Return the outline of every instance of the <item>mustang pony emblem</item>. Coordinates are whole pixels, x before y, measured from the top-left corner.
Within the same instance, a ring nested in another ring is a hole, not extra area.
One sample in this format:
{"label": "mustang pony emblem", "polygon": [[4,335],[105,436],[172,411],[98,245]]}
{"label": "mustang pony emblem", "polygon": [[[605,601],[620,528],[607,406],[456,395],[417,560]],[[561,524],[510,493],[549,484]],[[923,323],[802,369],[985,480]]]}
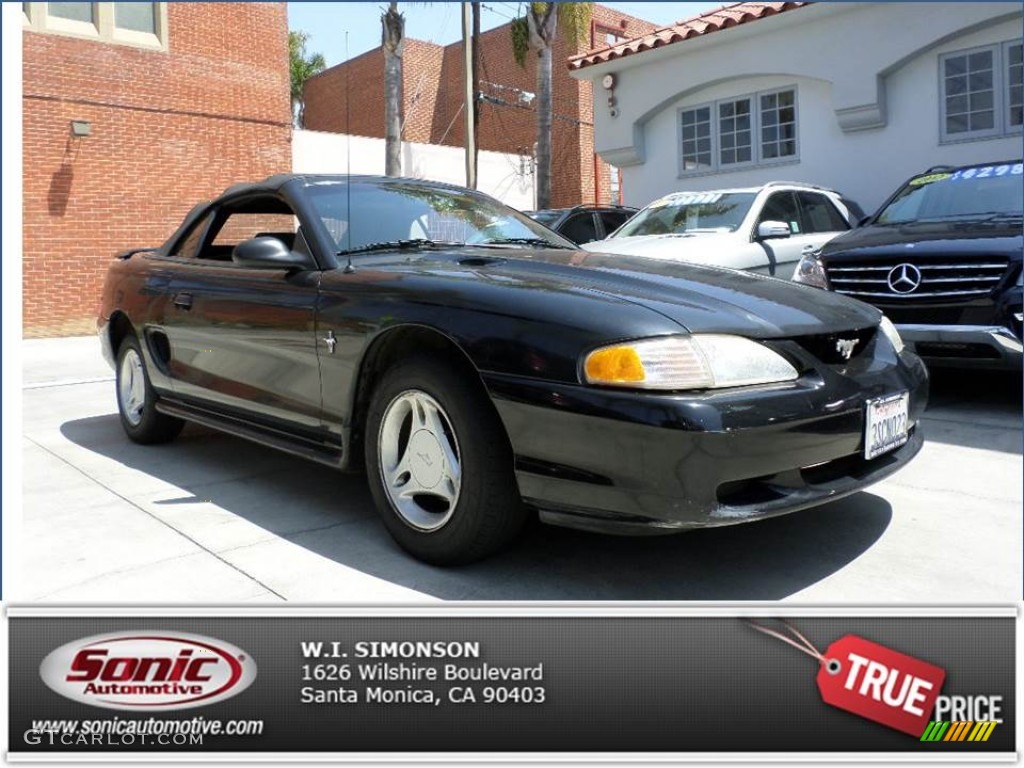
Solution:
{"label": "mustang pony emblem", "polygon": [[849,360],[852,356],[854,350],[860,340],[855,338],[853,339],[837,339],[835,346],[837,351],[845,360]]}

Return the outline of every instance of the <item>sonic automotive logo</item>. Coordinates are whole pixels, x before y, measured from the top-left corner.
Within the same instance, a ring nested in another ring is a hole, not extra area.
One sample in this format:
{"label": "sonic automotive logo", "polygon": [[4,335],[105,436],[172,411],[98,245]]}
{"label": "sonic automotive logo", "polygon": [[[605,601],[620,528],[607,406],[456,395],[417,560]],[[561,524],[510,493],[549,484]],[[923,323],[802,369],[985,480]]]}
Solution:
{"label": "sonic automotive logo", "polygon": [[234,645],[206,636],[157,630],[122,632],[94,636],[72,641],[51,652],[40,665],[40,675],[45,684],[57,693],[72,700],[110,709],[168,711],[203,706],[219,702],[239,694],[251,685],[256,676],[256,664],[248,654]]}

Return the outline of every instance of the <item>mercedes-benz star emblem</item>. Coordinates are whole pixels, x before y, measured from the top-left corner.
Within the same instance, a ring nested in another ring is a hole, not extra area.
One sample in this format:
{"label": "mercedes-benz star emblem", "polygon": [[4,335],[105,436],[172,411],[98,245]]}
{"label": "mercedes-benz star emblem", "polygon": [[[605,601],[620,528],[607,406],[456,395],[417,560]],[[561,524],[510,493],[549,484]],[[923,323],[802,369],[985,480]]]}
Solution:
{"label": "mercedes-benz star emblem", "polygon": [[894,293],[903,294],[912,293],[921,285],[922,277],[920,270],[910,263],[901,263],[890,270],[887,277],[887,282],[889,287]]}

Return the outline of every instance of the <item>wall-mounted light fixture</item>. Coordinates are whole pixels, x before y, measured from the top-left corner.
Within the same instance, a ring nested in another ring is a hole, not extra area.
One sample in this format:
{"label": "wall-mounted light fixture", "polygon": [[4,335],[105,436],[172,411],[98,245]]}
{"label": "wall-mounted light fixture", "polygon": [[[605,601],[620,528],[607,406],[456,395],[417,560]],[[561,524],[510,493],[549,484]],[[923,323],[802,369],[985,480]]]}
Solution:
{"label": "wall-mounted light fixture", "polygon": [[91,133],[91,124],[89,121],[79,120],[71,120],[71,134],[76,137],[88,137]]}
{"label": "wall-mounted light fixture", "polygon": [[617,78],[613,73],[607,73],[602,79],[601,83],[608,93],[608,97],[607,102],[610,116],[615,119],[619,113],[617,105],[617,100],[614,95],[614,90],[617,84]]}

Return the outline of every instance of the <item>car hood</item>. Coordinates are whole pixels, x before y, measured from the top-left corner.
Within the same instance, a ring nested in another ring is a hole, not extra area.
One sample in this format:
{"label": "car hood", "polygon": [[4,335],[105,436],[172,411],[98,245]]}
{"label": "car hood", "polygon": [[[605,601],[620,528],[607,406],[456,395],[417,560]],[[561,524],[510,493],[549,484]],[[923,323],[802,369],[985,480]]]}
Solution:
{"label": "car hood", "polygon": [[844,254],[866,255],[899,252],[922,257],[947,255],[951,252],[1005,255],[1012,259],[1021,257],[1022,236],[1019,221],[1011,226],[1004,222],[926,222],[897,225],[870,225],[850,230],[825,244],[821,252],[821,256],[832,257]]}
{"label": "car hood", "polygon": [[712,263],[718,248],[734,250],[736,245],[736,234],[728,232],[700,232],[692,233],[616,237],[585,244],[583,247],[592,252],[611,253],[705,263]]}
{"label": "car hood", "polygon": [[736,270],[641,257],[595,253],[590,251],[466,248],[446,255],[430,253],[393,265],[422,277],[467,277],[486,278],[489,285],[502,285],[509,289],[543,290],[551,294],[588,294],[640,305],[665,316],[693,333],[734,333],[760,339],[832,333],[877,325],[880,311],[863,303],[819,289]]}

